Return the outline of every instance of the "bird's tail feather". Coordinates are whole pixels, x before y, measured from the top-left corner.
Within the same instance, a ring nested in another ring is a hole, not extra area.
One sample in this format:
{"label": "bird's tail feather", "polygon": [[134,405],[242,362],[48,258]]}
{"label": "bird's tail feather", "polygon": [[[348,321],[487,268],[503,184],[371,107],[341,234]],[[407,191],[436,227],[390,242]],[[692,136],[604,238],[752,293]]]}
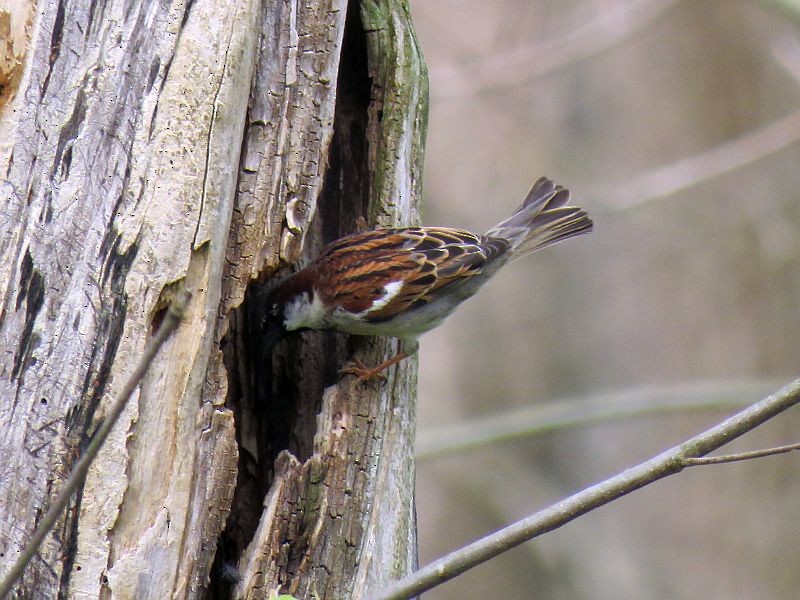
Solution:
{"label": "bird's tail feather", "polygon": [[513,260],[519,258],[544,247],[574,236],[590,232],[593,226],[591,219],[580,207],[568,206],[570,195],[569,191],[561,186],[555,184],[549,179],[542,177],[536,181],[521,207],[510,217],[495,226],[486,233],[487,237],[503,238],[510,242]]}

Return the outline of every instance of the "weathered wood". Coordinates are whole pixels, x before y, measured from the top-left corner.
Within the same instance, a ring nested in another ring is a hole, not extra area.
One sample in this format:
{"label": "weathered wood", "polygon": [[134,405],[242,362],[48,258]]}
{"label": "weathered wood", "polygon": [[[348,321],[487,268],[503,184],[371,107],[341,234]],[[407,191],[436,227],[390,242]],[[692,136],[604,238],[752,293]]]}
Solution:
{"label": "weathered wood", "polygon": [[[366,386],[348,378],[337,382],[336,372],[343,364],[343,340],[310,333],[288,344],[272,364],[272,378],[259,379],[254,391],[242,390],[246,405],[270,404],[272,413],[288,412],[294,436],[273,447],[249,447],[255,473],[269,468],[277,455],[275,470],[269,477],[269,491],[253,537],[241,557],[235,597],[264,598],[275,588],[304,597],[337,598],[369,598],[389,580],[412,570],[417,550],[413,511],[413,465],[415,361],[404,362],[383,387]],[[410,24],[405,2],[362,2],[358,13],[351,6],[343,47],[329,172],[318,204],[319,218],[313,225],[318,232],[304,250],[313,257],[321,242],[354,230],[357,217],[385,226],[416,221],[427,110],[427,75]],[[385,340],[357,340],[354,352],[366,362],[380,362],[396,352],[396,342]],[[255,401],[246,398],[271,385],[270,397]],[[259,421],[257,411],[249,410],[247,421]],[[293,387],[281,384],[285,380],[298,382]]]}
{"label": "weathered wood", "polygon": [[[37,15],[12,111],[4,110],[0,156],[0,551],[7,561],[17,554],[140,353],[167,301],[179,286],[188,286],[196,295],[185,322],[167,346],[88,475],[83,489],[18,586],[18,597],[193,598],[211,596],[227,595],[226,568],[240,564],[240,594],[261,598],[272,585],[329,598],[361,597],[411,568],[416,554],[412,504],[415,364],[409,360],[379,390],[334,376],[349,352],[344,337],[315,334],[287,341],[267,366],[257,349],[258,286],[250,283],[316,252],[323,240],[352,230],[359,214],[385,225],[416,218],[426,111],[426,78],[404,1],[348,6],[346,1],[240,0],[230,3],[196,2],[43,3]],[[360,340],[351,346],[364,361],[379,360],[394,350],[389,340]]]}
{"label": "weathered wood", "polygon": [[[42,5],[29,54],[29,71],[19,95],[11,131],[15,140],[3,158],[3,309],[2,348],[15,350],[3,356],[2,542],[6,556],[14,556],[108,403],[120,387],[152,329],[152,323],[174,281],[191,287],[196,294],[186,321],[142,386],[133,406],[92,469],[65,522],[45,541],[40,560],[30,566],[19,589],[20,596],[55,597],[57,593],[162,598],[181,586],[181,578],[193,572],[184,553],[217,539],[233,487],[208,482],[231,480],[236,458],[232,421],[217,389],[218,405],[200,401],[217,320],[221,274],[234,189],[240,135],[255,52],[257,3],[241,2],[232,11],[215,10],[211,3],[196,3],[186,15],[183,6],[148,3],[100,5],[92,14],[84,3]],[[215,449],[214,459],[198,465],[206,445]]]}

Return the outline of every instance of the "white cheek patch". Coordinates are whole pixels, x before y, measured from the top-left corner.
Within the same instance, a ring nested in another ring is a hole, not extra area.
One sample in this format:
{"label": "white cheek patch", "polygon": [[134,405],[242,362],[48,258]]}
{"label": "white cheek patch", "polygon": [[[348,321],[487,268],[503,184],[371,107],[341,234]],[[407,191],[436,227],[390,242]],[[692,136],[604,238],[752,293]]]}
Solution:
{"label": "white cheek patch", "polygon": [[310,299],[308,293],[303,293],[289,302],[284,309],[284,325],[286,329],[290,331],[305,327],[312,328],[317,328],[323,325],[326,313],[326,309],[316,292]]}
{"label": "white cheek patch", "polygon": [[284,325],[287,330],[291,331],[297,329],[302,326],[303,320],[308,309],[309,300],[308,295],[304,293],[288,302],[284,308]]}
{"label": "white cheek patch", "polygon": [[396,281],[390,282],[383,286],[384,294],[374,300],[370,308],[365,311],[361,314],[367,314],[385,307],[388,303],[398,295],[403,287],[404,282],[400,280]]}

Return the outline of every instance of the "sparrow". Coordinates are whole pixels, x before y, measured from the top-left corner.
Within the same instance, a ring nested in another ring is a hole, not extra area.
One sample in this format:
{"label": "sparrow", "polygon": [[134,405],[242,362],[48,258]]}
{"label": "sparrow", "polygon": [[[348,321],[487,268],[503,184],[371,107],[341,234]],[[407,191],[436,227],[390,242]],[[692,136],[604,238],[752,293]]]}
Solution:
{"label": "sparrow", "polygon": [[333,330],[356,335],[394,336],[415,349],[401,353],[371,369],[359,362],[340,370],[341,374],[352,374],[363,380],[381,377],[384,370],[413,354],[418,347],[417,337],[440,325],[460,304],[473,295],[506,264],[552,244],[592,230],[593,223],[583,209],[569,205],[570,192],[544,176],[536,181],[522,204],[511,216],[480,235],[463,230],[441,227],[411,227],[378,229],[346,236],[326,246],[318,258],[280,283],[269,296],[264,327],[267,339],[272,343],[289,331],[304,329]]}

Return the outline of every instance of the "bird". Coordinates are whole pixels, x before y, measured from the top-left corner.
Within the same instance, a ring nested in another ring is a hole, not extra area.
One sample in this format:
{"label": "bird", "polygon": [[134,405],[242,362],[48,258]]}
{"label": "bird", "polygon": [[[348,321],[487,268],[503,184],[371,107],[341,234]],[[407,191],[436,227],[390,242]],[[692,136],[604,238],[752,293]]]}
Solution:
{"label": "bird", "polygon": [[520,207],[510,216],[481,235],[458,229],[443,227],[415,227],[381,228],[345,236],[327,245],[316,259],[278,284],[269,294],[262,329],[268,344],[273,344],[288,332],[302,329],[333,330],[353,335],[392,336],[404,342],[402,352],[374,367],[368,367],[358,360],[340,370],[341,375],[351,374],[364,381],[383,377],[384,371],[417,351],[419,336],[438,326],[463,302],[472,296],[505,265],[542,248],[592,230],[593,222],[582,208],[569,205],[570,191],[542,176],[534,184]]}

